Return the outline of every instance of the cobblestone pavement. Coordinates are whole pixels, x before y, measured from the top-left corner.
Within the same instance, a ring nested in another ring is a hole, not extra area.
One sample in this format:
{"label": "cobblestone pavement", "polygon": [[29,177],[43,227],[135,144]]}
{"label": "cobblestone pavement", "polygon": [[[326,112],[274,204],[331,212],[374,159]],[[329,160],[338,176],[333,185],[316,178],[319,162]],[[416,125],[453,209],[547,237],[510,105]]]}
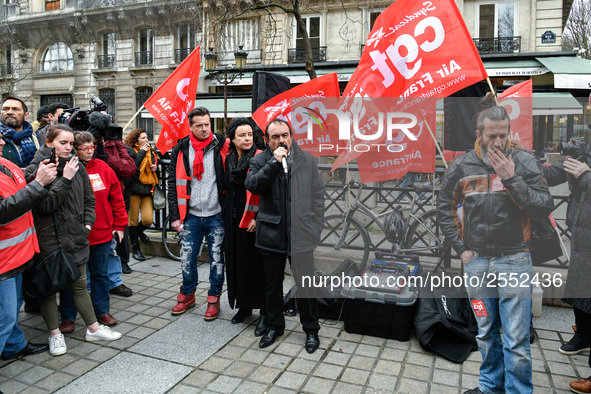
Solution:
{"label": "cobblestone pavement", "polygon": [[[82,319],[78,319],[75,332],[66,336],[68,353],[57,358],[45,353],[10,362],[0,361],[0,390],[6,393],[26,393],[49,392],[70,393],[119,392],[134,393],[194,393],[198,392],[245,393],[372,393],[376,392],[417,393],[459,393],[477,386],[480,361],[479,352],[473,352],[464,364],[455,364],[422,350],[414,336],[407,342],[346,333],[342,322],[322,321],[320,335],[321,345],[319,350],[310,355],[303,349],[304,336],[297,317],[287,317],[287,330],[272,347],[260,350],[253,333],[258,317],[255,313],[245,324],[231,325],[232,313],[224,296],[220,318],[212,322],[203,321],[208,283],[200,282],[196,297],[198,307],[179,317],[172,317],[170,312],[180,285],[180,271],[177,262],[155,257],[133,265],[134,273],[124,276],[125,283],[134,290],[134,296],[127,298],[112,296],[111,301],[112,314],[121,322],[114,328],[124,334],[122,340],[106,343],[91,343],[83,341],[84,329]],[[544,306],[543,316],[534,320],[538,337],[532,348],[535,393],[567,393],[570,380],[589,376],[587,355],[565,356],[557,352],[558,346],[571,338],[572,311],[563,308]],[[21,312],[20,321],[28,340],[41,343],[48,339],[41,315]],[[200,265],[200,278],[207,278],[207,266]]]}

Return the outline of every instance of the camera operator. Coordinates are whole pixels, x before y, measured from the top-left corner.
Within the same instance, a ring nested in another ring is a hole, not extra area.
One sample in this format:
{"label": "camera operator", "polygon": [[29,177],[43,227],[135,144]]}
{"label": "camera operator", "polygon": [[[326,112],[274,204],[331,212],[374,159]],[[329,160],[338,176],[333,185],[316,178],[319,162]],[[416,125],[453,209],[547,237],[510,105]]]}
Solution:
{"label": "camera operator", "polygon": [[[88,131],[94,135],[96,147],[96,158],[105,161],[115,172],[120,182],[126,207],[129,211],[129,194],[125,192],[124,180],[133,177],[136,167],[134,158],[135,152],[127,148],[122,141],[122,128],[112,122],[112,116],[106,113],[98,98],[93,97],[94,101],[91,100],[97,110],[93,110],[88,117],[89,126]],[[109,290],[111,294],[128,297],[134,293],[122,282],[121,273],[131,273],[132,271],[128,264],[130,252],[129,241],[129,231],[126,226],[124,236],[120,243],[116,245],[117,255],[112,249],[110,254],[108,274],[110,282]],[[97,99],[100,104],[96,103]]]}
{"label": "camera operator", "polygon": [[60,116],[65,110],[70,108],[67,104],[59,102],[60,103],[53,103],[48,105],[48,111],[47,116],[50,122],[37,130],[36,134],[39,140],[40,145],[43,145],[45,142],[45,135],[49,127],[53,125],[57,124]]}

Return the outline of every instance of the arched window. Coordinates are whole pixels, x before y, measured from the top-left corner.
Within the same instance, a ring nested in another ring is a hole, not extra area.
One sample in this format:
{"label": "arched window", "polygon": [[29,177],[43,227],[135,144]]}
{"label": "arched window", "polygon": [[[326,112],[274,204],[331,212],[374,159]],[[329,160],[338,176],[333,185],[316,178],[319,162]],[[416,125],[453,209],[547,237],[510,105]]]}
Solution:
{"label": "arched window", "polygon": [[74,69],[73,55],[69,47],[64,42],[59,42],[53,44],[47,48],[42,58],[40,68],[41,72],[66,71]]}

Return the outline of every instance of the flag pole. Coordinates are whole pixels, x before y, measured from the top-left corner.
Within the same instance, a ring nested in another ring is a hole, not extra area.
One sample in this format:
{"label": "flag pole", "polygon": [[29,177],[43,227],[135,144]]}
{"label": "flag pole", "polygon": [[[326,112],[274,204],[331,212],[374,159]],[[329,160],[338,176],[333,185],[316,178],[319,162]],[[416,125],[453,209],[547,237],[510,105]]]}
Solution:
{"label": "flag pole", "polygon": [[144,108],[143,104],[127,123],[123,129],[123,133],[131,123],[139,114]]}
{"label": "flag pole", "polygon": [[494,96],[495,103],[498,107],[499,103],[499,102],[495,91],[490,80],[490,77],[487,76],[487,81],[490,89]]}
{"label": "flag pole", "polygon": [[438,144],[434,134],[431,129],[428,122],[425,119],[425,123],[430,134],[443,161],[446,169],[448,168],[448,164],[445,159],[441,150],[441,148],[439,144]]}

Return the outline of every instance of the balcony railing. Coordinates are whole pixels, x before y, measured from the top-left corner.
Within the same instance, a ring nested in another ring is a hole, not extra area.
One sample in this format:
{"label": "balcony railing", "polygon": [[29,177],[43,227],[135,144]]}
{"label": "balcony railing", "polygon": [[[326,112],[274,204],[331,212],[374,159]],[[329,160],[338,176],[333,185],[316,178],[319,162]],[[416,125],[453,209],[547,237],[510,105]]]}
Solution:
{"label": "balcony railing", "polygon": [[0,77],[2,77],[11,76],[13,72],[13,67],[12,63],[9,63],[5,64],[0,64]]}
{"label": "balcony railing", "polygon": [[476,47],[479,53],[507,53],[520,52],[521,42],[521,38],[519,35],[514,37],[508,37],[486,38],[474,38],[473,40]]}
{"label": "balcony railing", "polygon": [[136,52],[134,53],[135,61],[135,66],[152,65],[153,63],[153,52],[149,51],[145,51],[141,52]]}
{"label": "balcony railing", "polygon": [[74,64],[73,59],[57,59],[53,60],[40,61],[40,72],[51,72],[70,71],[74,69]]}
{"label": "balcony railing", "polygon": [[[288,51],[288,63],[306,63],[306,48],[289,48]],[[326,45],[321,47],[312,47],[312,53],[313,61],[318,62],[322,62],[326,61]]]}
{"label": "balcony railing", "polygon": [[194,50],[191,48],[183,48],[181,49],[176,49],[175,52],[175,63],[180,63],[187,58],[187,56]]}
{"label": "balcony railing", "polygon": [[98,56],[98,67],[99,69],[106,68],[111,68],[115,67],[116,57],[115,55],[100,55],[102,56]]}
{"label": "balcony railing", "polygon": [[[246,65],[254,64],[261,64],[262,58],[262,52],[260,48],[255,50],[244,50],[247,54],[247,60]],[[235,60],[234,51],[228,51],[226,52],[221,52],[217,55],[219,56],[218,60],[218,64],[222,66],[229,65],[235,65]]]}

